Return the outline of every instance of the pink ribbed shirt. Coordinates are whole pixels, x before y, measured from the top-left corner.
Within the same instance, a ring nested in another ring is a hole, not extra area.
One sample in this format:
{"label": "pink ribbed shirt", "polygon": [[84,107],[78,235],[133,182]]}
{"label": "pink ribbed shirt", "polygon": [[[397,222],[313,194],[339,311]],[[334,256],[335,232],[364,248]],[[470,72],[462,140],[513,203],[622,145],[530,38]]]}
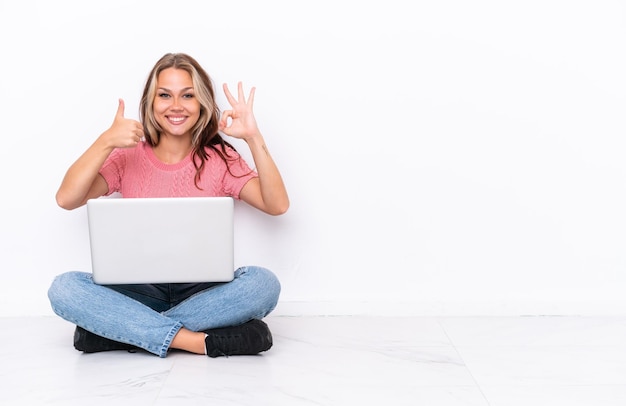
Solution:
{"label": "pink ribbed shirt", "polygon": [[109,187],[108,195],[119,191],[123,197],[161,197],[230,196],[239,200],[239,193],[248,180],[258,176],[257,172],[251,170],[248,164],[234,150],[230,154],[239,158],[230,162],[231,172],[240,177],[233,176],[228,171],[224,162],[214,151],[207,149],[209,155],[201,176],[199,184],[201,190],[194,185],[195,168],[191,160],[191,154],[181,161],[175,164],[166,164],[158,160],[151,147],[146,142],[141,142],[136,148],[118,148],[111,153],[100,170]]}

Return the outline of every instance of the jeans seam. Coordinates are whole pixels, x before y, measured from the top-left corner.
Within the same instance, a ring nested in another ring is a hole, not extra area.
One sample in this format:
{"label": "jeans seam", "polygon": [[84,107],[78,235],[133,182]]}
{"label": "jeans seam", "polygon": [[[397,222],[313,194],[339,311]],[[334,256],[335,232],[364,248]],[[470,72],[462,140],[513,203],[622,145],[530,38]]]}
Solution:
{"label": "jeans seam", "polygon": [[159,352],[159,357],[164,358],[165,358],[167,354],[172,341],[174,337],[183,326],[183,324],[179,322],[177,322],[168,333],[161,348]]}

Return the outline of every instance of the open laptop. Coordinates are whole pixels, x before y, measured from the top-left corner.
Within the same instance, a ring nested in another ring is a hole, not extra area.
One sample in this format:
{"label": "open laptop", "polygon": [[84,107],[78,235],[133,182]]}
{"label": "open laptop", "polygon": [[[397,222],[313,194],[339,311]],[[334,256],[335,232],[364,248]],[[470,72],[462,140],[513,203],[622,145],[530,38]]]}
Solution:
{"label": "open laptop", "polygon": [[234,202],[231,197],[182,197],[178,198],[101,198],[87,200],[87,209],[93,280],[98,284],[224,282],[234,279],[234,232],[233,228]]}

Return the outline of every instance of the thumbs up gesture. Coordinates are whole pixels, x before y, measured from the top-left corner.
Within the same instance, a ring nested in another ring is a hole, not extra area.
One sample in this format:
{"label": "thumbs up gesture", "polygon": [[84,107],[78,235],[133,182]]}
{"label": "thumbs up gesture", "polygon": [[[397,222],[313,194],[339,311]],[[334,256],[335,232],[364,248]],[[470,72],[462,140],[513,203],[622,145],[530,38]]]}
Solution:
{"label": "thumbs up gesture", "polygon": [[116,148],[124,148],[135,147],[141,140],[144,135],[142,124],[136,120],[125,118],[124,113],[125,105],[123,100],[119,99],[118,108],[111,126],[105,133],[109,144]]}

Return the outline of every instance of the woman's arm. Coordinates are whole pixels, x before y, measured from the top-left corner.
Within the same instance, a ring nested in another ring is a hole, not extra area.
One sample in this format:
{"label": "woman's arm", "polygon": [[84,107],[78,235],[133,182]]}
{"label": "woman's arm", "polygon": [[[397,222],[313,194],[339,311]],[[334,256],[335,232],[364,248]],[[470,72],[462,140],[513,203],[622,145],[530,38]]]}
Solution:
{"label": "woman's arm", "polygon": [[240,192],[240,199],[253,206],[271,215],[279,215],[285,213],[289,206],[289,198],[283,181],[279,171],[273,159],[270,154],[263,137],[258,128],[252,109],[254,99],[255,87],[252,88],[247,103],[243,91],[243,84],[238,82],[238,99],[233,98],[225,83],[223,87],[227,98],[233,109],[224,111],[220,121],[220,130],[230,136],[245,140],[251,151],[258,177],[247,182]]}
{"label": "woman's arm", "polygon": [[64,209],[71,210],[84,205],[88,199],[101,196],[108,192],[108,186],[99,171],[107,158],[116,147],[133,147],[137,145],[143,136],[143,129],[141,124],[134,120],[124,118],[124,102],[120,99],[114,121],[110,128],[100,135],[90,147],[72,164],[66,173],[56,195],[57,204]]}
{"label": "woman's arm", "polygon": [[248,141],[259,177],[254,178],[247,182],[240,192],[240,199],[257,208],[271,215],[279,215],[283,214],[288,210],[289,204],[289,200],[287,192],[280,173],[267,148],[262,136],[260,134],[253,139]]}

